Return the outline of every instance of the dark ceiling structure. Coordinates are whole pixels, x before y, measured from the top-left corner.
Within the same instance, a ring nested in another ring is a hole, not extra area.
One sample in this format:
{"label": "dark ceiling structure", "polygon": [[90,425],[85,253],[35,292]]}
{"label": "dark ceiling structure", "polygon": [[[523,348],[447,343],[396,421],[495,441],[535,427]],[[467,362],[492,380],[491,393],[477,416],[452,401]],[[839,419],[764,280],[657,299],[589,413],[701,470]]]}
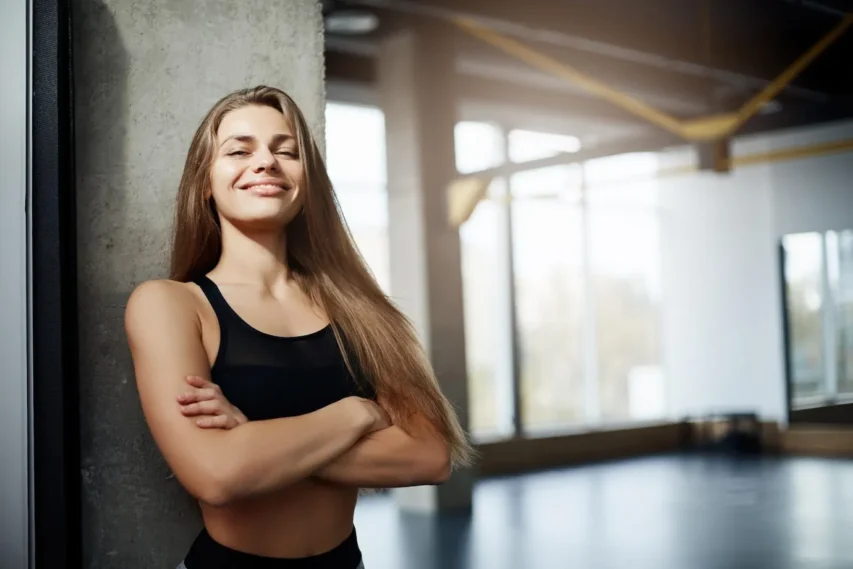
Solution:
{"label": "dark ceiling structure", "polygon": [[[450,24],[454,17],[474,18],[502,34],[511,37],[548,56],[675,117],[688,118],[736,110],[832,30],[853,7],[851,0],[527,0],[330,0],[323,3],[327,22],[372,17],[375,30],[344,34],[330,27],[326,35],[326,80],[370,87],[376,83],[376,56],[383,37],[403,29],[446,21],[446,34],[456,43],[456,82],[460,98],[488,108],[517,108],[564,118],[585,137],[608,131],[616,138],[656,132],[656,127],[561,78],[540,71]],[[740,132],[755,132],[853,117],[853,30],[840,36],[793,80],[776,98],[743,126]]]}

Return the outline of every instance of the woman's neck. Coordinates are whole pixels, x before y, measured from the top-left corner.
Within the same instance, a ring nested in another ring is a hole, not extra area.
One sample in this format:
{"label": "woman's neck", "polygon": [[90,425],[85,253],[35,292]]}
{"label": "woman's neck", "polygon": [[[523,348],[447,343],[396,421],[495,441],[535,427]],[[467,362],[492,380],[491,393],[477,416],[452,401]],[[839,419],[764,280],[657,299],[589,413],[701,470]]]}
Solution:
{"label": "woman's neck", "polygon": [[270,290],[287,284],[289,277],[289,268],[287,264],[287,246],[284,231],[248,233],[223,224],[221,235],[222,241],[222,251],[219,262],[214,270],[223,280],[258,285]]}

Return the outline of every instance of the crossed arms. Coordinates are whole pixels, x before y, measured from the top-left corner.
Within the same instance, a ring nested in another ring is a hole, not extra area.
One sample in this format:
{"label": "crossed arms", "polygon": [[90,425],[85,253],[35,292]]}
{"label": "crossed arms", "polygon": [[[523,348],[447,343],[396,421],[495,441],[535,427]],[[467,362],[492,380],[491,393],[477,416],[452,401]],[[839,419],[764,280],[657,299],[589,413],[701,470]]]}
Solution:
{"label": "crossed arms", "polygon": [[186,390],[185,376],[193,375],[210,380],[210,367],[202,342],[197,300],[185,286],[169,281],[150,281],[137,288],[129,299],[125,317],[125,326],[133,358],[137,385],[145,417],[156,443],[178,479],[189,492],[205,503],[222,506],[247,497],[268,493],[310,477],[315,477],[332,483],[361,487],[393,487],[443,483],[450,475],[448,447],[424,421],[415,421],[417,428],[406,431],[383,420],[370,407],[374,403],[354,397],[344,399],[312,413],[296,417],[247,422],[231,429],[201,429],[192,418],[180,414],[177,397]]}

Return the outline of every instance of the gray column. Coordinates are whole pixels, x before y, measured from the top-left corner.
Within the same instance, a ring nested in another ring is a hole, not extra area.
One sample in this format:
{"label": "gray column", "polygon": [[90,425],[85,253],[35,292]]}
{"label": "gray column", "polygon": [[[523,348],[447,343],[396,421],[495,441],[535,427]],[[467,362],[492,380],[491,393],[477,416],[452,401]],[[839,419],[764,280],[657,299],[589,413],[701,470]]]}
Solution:
{"label": "gray column", "polygon": [[[385,114],[389,195],[391,295],[414,323],[426,347],[443,391],[456,406],[463,424],[467,426],[468,405],[459,234],[447,223],[446,186],[455,175],[454,133],[456,106],[452,85],[453,67],[452,39],[447,28],[437,26],[399,33],[383,42],[379,59],[379,78],[382,108]],[[395,491],[399,505],[406,510],[431,511],[469,507],[471,502],[472,472],[457,472],[449,482],[442,486],[399,489]]]}
{"label": "gray column", "polygon": [[167,275],[169,233],[181,169],[193,132],[213,102],[233,90],[263,83],[288,90],[302,107],[317,136],[322,137],[324,108],[322,24],[319,2],[312,0],[267,1],[263,0],[151,0],[143,3],[120,0],[80,0],[74,3],[76,129],[82,443],[84,565],[87,569],[176,567],[201,525],[195,507],[169,472],[144,425],[123,328],[123,312],[129,292],[141,281]]}

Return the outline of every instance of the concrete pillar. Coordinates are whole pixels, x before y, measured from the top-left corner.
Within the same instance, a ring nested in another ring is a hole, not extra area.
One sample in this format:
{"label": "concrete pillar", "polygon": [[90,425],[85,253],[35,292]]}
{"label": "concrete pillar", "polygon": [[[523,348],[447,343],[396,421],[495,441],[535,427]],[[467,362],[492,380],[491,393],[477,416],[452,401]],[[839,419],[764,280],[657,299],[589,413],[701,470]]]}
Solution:
{"label": "concrete pillar", "polygon": [[[454,130],[456,119],[456,102],[453,90],[453,52],[451,31],[436,24],[392,36],[382,44],[379,60],[379,80],[381,103],[385,114],[389,197],[389,212],[391,296],[414,323],[427,349],[443,391],[457,407],[463,425],[467,426],[468,405],[459,234],[448,224],[445,187],[455,175]],[[399,489],[395,491],[399,505],[405,510],[424,512],[470,507],[473,474],[466,471],[457,473],[443,486]]]}
{"label": "concrete pillar", "polygon": [[233,90],[262,83],[286,89],[302,107],[317,136],[322,138],[324,101],[322,21],[319,2],[312,0],[265,1],[196,0],[132,2],[121,0],[81,0],[74,2],[76,149],[78,233],[84,564],[87,569],[175,567],[201,526],[196,508],[169,473],[143,422],[123,327],[123,312],[127,297],[137,282],[167,275],[168,237],[181,169],[193,132],[212,103]]}

